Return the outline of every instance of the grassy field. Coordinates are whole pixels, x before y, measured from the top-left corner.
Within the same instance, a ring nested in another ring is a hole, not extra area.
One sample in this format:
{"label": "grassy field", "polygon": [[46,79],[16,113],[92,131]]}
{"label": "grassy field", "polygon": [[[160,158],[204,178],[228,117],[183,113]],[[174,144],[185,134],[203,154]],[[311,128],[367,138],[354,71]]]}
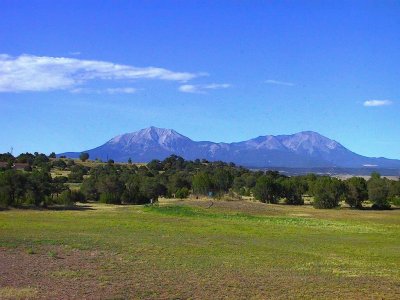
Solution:
{"label": "grassy field", "polygon": [[288,299],[292,298],[313,299],[400,299],[400,210],[382,211],[357,211],[344,208],[332,210],[316,210],[309,206],[297,207],[264,204],[246,201],[217,201],[209,208],[210,201],[173,201],[165,200],[158,206],[118,206],[95,204],[80,205],[79,209],[66,211],[12,210],[0,212],[0,299],[15,298],[46,298],[50,299],[77,298],[123,299],[127,298],[166,299],[194,298],[199,299]]}

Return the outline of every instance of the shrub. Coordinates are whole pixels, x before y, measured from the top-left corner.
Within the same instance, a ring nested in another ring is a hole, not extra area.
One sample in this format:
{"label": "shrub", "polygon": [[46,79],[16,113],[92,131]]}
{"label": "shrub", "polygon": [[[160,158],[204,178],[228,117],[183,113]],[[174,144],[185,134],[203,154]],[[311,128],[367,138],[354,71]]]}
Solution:
{"label": "shrub", "polygon": [[66,206],[70,206],[74,205],[75,202],[73,201],[71,189],[70,191],[69,189],[64,191],[57,197],[57,200],[56,200],[58,204],[61,204]]}
{"label": "shrub", "polygon": [[375,209],[389,209],[390,205],[388,200],[389,188],[389,184],[387,179],[382,178],[378,175],[374,175],[369,179],[367,184],[368,188],[368,194],[369,200],[373,203],[372,208]]}
{"label": "shrub", "polygon": [[257,180],[256,184],[254,188],[254,194],[256,199],[262,201],[260,202],[269,203],[278,203],[279,196],[280,192],[280,186],[276,179],[270,176],[266,176],[264,175],[257,179]]}
{"label": "shrub", "polygon": [[82,162],[85,162],[88,158],[89,160],[89,154],[85,152],[84,152],[82,153],[81,153],[79,157]]}
{"label": "shrub", "polygon": [[282,194],[285,198],[285,203],[291,205],[303,205],[304,201],[302,197],[306,189],[306,187],[304,183],[298,178],[294,177],[289,177],[291,178],[287,178],[283,179],[281,184],[282,186]]}
{"label": "shrub", "polygon": [[92,177],[90,177],[86,179],[82,183],[80,191],[84,194],[86,200],[90,200],[97,201],[99,200],[99,193],[96,187],[96,182],[94,178]]}
{"label": "shrub", "polygon": [[79,191],[66,189],[68,190],[65,190],[61,192],[61,193],[55,200],[56,203],[59,204],[66,206],[72,206],[77,202],[85,202],[85,197],[83,193]]}
{"label": "shrub", "polygon": [[74,203],[79,202],[84,203],[86,202],[86,198],[84,194],[81,191],[77,190],[72,190],[71,193],[71,199]]}
{"label": "shrub", "polygon": [[312,185],[311,190],[314,197],[313,206],[320,209],[328,209],[337,207],[339,204],[340,198],[343,193],[343,187],[341,181],[335,178],[327,177],[319,177]]}
{"label": "shrub", "polygon": [[67,165],[64,160],[60,159],[53,161],[52,164],[54,168],[57,168],[61,170],[65,170],[67,167]]}
{"label": "shrub", "polygon": [[392,204],[396,206],[400,206],[400,196],[395,196],[391,198],[390,201]]}
{"label": "shrub", "polygon": [[10,197],[10,193],[7,187],[0,187],[0,208],[6,208],[10,205],[14,203],[12,203],[12,198]]}
{"label": "shrub", "polygon": [[368,197],[367,183],[365,179],[361,177],[353,177],[345,181],[346,188],[345,195],[345,201],[350,207],[361,208],[362,208],[362,202],[365,201]]}
{"label": "shrub", "polygon": [[111,204],[121,204],[121,197],[120,199],[119,195],[111,193],[102,193],[101,195],[100,193],[100,197],[99,201],[102,203]]}
{"label": "shrub", "polygon": [[175,194],[176,198],[183,199],[188,197],[190,193],[188,188],[184,187],[179,189],[178,189]]}

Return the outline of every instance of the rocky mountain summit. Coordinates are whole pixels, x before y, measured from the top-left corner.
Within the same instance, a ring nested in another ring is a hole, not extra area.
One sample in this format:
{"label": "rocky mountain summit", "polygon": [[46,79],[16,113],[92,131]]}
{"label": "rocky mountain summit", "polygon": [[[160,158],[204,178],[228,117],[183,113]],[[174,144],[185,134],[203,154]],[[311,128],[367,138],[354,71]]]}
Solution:
{"label": "rocky mountain summit", "polygon": [[[199,158],[211,161],[219,160],[234,163],[248,167],[260,168],[273,167],[300,168],[319,168],[324,167],[357,168],[376,166],[382,168],[400,168],[400,160],[366,157],[352,152],[336,141],[332,140],[313,131],[305,131],[289,135],[267,135],[241,142],[229,143],[218,143],[207,141],[194,141],[172,129],[166,129],[154,127],[150,127],[132,133],[128,133],[117,136],[97,148],[86,150],[92,159],[98,158],[104,160],[110,159],[123,162],[130,158],[134,161],[141,162],[147,162],[153,159],[163,159],[173,154],[192,160]],[[69,152],[58,154],[73,158],[79,157],[80,152]]]}

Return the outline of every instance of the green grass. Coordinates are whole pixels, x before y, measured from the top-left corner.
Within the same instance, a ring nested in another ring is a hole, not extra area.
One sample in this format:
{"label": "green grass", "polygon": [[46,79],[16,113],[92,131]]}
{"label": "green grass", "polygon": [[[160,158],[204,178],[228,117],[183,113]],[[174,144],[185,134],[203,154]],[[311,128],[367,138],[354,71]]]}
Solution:
{"label": "green grass", "polygon": [[28,287],[26,288],[22,288],[4,287],[0,287],[0,299],[33,299],[36,297],[37,291],[36,289]]}
{"label": "green grass", "polygon": [[[101,251],[103,257],[99,262],[106,275],[99,276],[99,284],[114,285],[117,279],[136,278],[135,295],[141,298],[206,297],[249,297],[262,298],[266,297],[335,298],[362,298],[377,297],[396,298],[400,292],[400,210],[385,212],[344,210],[316,210],[310,207],[298,207],[250,204],[238,208],[235,202],[216,204],[210,210],[186,201],[182,203],[142,207],[92,204],[92,210],[70,211],[43,211],[13,210],[0,212],[0,247],[20,249],[61,246],[65,249],[78,249],[84,251]],[[58,277],[73,277],[78,275],[72,271],[59,271]],[[159,283],[152,285],[152,278],[158,278]]]}

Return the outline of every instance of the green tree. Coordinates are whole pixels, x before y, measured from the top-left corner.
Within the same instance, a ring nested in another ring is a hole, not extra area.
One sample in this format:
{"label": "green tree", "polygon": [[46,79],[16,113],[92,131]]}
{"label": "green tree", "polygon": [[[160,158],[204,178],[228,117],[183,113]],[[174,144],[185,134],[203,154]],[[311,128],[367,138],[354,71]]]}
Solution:
{"label": "green tree", "polygon": [[158,178],[152,177],[144,177],[142,181],[141,182],[140,191],[141,193],[145,198],[153,201],[153,203],[157,201],[159,196],[163,196],[167,193],[167,188],[156,179]]}
{"label": "green tree", "polygon": [[40,154],[36,152],[35,151],[35,156],[33,161],[33,165],[36,166],[43,167],[48,165],[46,164],[50,161],[49,160],[48,156],[44,154]]}
{"label": "green tree", "polygon": [[100,196],[96,186],[96,180],[95,176],[92,175],[91,177],[85,179],[82,184],[80,189],[81,191],[84,195],[87,200],[98,201]]}
{"label": "green tree", "polygon": [[307,188],[304,182],[298,177],[291,177],[287,178],[283,178],[281,181],[282,191],[282,195],[285,199],[285,203],[292,205],[303,205],[304,203],[303,197],[302,197],[305,192]]}
{"label": "green tree", "polygon": [[244,196],[249,196],[249,188],[247,188],[246,183],[244,176],[236,177],[235,176],[233,182],[232,186],[234,191],[238,194]]}
{"label": "green tree", "polygon": [[125,188],[125,184],[121,180],[117,173],[111,174],[105,174],[99,177],[96,183],[96,188],[99,192],[100,196],[100,202],[111,204],[121,204],[121,198]]}
{"label": "green tree", "polygon": [[387,179],[383,178],[380,177],[379,174],[371,174],[371,178],[369,179],[367,183],[368,193],[368,197],[369,199],[373,204],[372,208],[377,209],[389,209],[390,205],[388,200],[389,192],[389,184]]}
{"label": "green tree", "polygon": [[61,170],[65,170],[67,167],[67,165],[64,160],[60,159],[57,159],[52,162],[53,167],[56,168],[60,169]]}
{"label": "green tree", "polygon": [[314,181],[311,188],[312,194],[314,197],[313,206],[316,208],[325,209],[334,208],[339,206],[340,198],[344,192],[344,188],[342,182],[338,179],[326,176],[320,177]]}
{"label": "green tree", "polygon": [[27,197],[30,202],[38,207],[41,203],[45,207],[48,205],[47,200],[51,193],[51,184],[52,180],[50,174],[47,172],[42,171],[34,170],[28,178],[28,184],[29,186],[27,191],[28,195]]}
{"label": "green tree", "polygon": [[190,193],[188,188],[184,187],[179,189],[178,189],[175,194],[176,198],[183,199],[188,197]]}
{"label": "green tree", "polygon": [[10,165],[12,165],[13,164],[15,160],[14,156],[11,153],[7,152],[9,153],[4,153],[0,154],[0,162],[6,162]]}
{"label": "green tree", "polygon": [[362,208],[362,205],[363,201],[367,200],[368,196],[367,183],[365,179],[361,177],[354,177],[347,179],[345,182],[346,187],[345,194],[345,202],[351,207],[358,208]]}
{"label": "green tree", "polygon": [[163,165],[160,160],[155,159],[151,161],[147,164],[147,168],[152,171],[161,171],[163,169]]}
{"label": "green tree", "polygon": [[79,157],[82,162],[84,162],[89,159],[89,154],[86,152],[82,152]]}
{"label": "green tree", "polygon": [[262,201],[260,202],[269,203],[278,203],[280,192],[280,186],[277,180],[271,176],[267,176],[263,175],[257,179],[257,181],[253,191],[256,199]]}
{"label": "green tree", "polygon": [[395,197],[400,197],[400,180],[392,180],[390,181],[389,190],[389,198],[391,199]]}
{"label": "green tree", "polygon": [[57,203],[69,207],[67,206],[71,206],[75,204],[75,201],[73,201],[72,193],[70,189],[66,189],[55,199],[57,199]]}
{"label": "green tree", "polygon": [[388,196],[390,201],[393,205],[400,206],[400,177],[399,180],[392,180],[390,181],[389,190],[389,196]]}
{"label": "green tree", "polygon": [[195,194],[204,195],[208,195],[212,190],[212,181],[210,177],[207,173],[202,172],[197,174],[193,176],[192,183],[193,193]]}
{"label": "green tree", "polygon": [[227,169],[223,168],[217,168],[214,173],[212,177],[213,186],[216,192],[223,193],[228,191],[231,186],[232,186],[233,178],[232,174]]}
{"label": "green tree", "polygon": [[20,163],[26,163],[30,165],[32,165],[35,158],[36,157],[32,154],[27,152],[25,153],[21,153],[17,158],[16,156],[15,162]]}
{"label": "green tree", "polygon": [[125,184],[125,190],[122,196],[122,201],[125,203],[137,204],[141,204],[148,203],[148,199],[146,199],[140,190],[141,183],[140,176],[136,175],[131,175],[126,179]]}
{"label": "green tree", "polygon": [[83,176],[87,174],[87,172],[86,168],[80,165],[73,165],[70,169],[71,171],[69,175],[68,173],[68,178],[70,182],[79,183],[81,183],[83,180]]}
{"label": "green tree", "polygon": [[52,197],[55,193],[56,198],[57,197],[64,191],[69,188],[65,185],[65,184],[68,179],[66,177],[62,176],[58,176],[58,177],[53,178],[51,184],[51,193]]}
{"label": "green tree", "polygon": [[185,187],[185,188],[190,189],[191,187],[191,183],[187,177],[188,176],[187,174],[183,172],[178,172],[180,173],[175,173],[169,176],[166,181],[165,184],[167,187],[168,191],[167,195],[168,197],[172,197],[178,190]]}
{"label": "green tree", "polygon": [[23,173],[13,170],[8,170],[0,173],[0,205],[4,207],[21,204],[25,194],[27,182],[27,177]]}

